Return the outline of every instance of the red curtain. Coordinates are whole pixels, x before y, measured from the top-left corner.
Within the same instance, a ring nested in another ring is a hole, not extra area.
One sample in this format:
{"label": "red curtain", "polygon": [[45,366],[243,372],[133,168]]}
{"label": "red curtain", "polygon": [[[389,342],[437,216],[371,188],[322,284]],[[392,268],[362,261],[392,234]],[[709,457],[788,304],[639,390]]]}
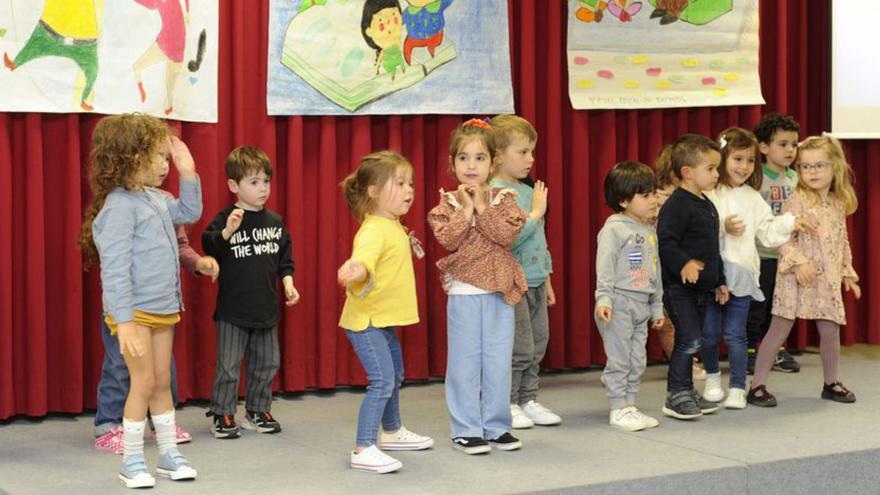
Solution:
{"label": "red curtain", "polygon": [[[252,144],[265,149],[277,168],[269,207],[282,213],[293,236],[301,304],[284,312],[282,339],[283,364],[276,383],[279,390],[290,391],[364,383],[363,371],[337,324],[344,293],[335,284],[335,270],[347,256],[356,226],[342,198],[337,184],[354,167],[359,156],[384,147],[401,150],[415,165],[418,196],[406,222],[427,244],[427,259],[415,263],[422,322],[401,332],[408,380],[442,376],[445,368],[445,299],[433,264],[444,253],[427,232],[425,214],[438,200],[437,189],[453,185],[446,171],[448,136],[463,116],[268,117],[265,103],[268,0],[220,3],[219,124],[181,124],[178,129],[197,160],[204,190],[204,216],[190,231],[195,247],[200,248],[200,233],[213,214],[231,202],[222,168],[223,158],[235,145]],[[551,342],[544,365],[552,369],[587,367],[605,360],[592,317],[595,237],[609,211],[602,203],[601,180],[615,162],[629,158],[651,163],[661,145],[688,131],[714,136],[729,125],[754,126],[763,111],[776,110],[794,115],[802,123],[803,136],[826,130],[829,124],[829,1],[761,1],[761,74],[766,106],[630,111],[572,111],[567,93],[565,1],[517,0],[509,2],[512,71],[517,112],[534,123],[539,133],[536,175],[549,183],[551,204],[547,230],[556,272],[552,275],[560,302],[551,311]],[[83,173],[91,132],[99,116],[0,113],[0,420],[16,415],[42,416],[50,412],[76,413],[93,407],[103,351],[100,336],[100,290],[96,271],[84,273],[76,239],[89,192]],[[866,283],[880,275],[880,264],[867,250],[880,241],[877,217],[880,174],[869,175],[869,163],[880,158],[879,141],[847,142],[847,150],[854,167],[861,206],[849,223],[856,268],[864,280],[862,301],[847,300],[848,325],[843,332],[843,343],[880,343],[880,294]],[[211,319],[216,288],[208,281],[183,273],[186,309],[175,343],[181,399],[210,397],[215,357],[215,330]],[[812,336],[804,325],[794,338],[804,346]],[[651,354],[659,357],[657,342],[651,342]],[[169,189],[176,193],[176,177],[170,177]]]}

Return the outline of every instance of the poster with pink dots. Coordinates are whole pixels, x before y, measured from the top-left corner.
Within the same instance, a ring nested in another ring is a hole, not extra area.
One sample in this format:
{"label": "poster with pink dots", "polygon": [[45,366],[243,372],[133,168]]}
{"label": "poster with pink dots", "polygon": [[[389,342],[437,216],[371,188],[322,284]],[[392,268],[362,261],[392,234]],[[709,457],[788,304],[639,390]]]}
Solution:
{"label": "poster with pink dots", "polygon": [[624,109],[763,104],[758,69],[758,0],[569,0],[568,45],[569,93],[574,109]]}

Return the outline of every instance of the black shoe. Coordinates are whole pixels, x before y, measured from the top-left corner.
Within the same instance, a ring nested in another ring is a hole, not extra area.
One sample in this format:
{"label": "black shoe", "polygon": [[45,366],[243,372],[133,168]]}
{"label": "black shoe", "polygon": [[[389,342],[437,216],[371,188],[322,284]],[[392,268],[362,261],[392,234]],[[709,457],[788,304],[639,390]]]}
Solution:
{"label": "black shoe", "polygon": [[661,17],[667,14],[667,11],[664,9],[655,8],[650,15],[649,18],[652,19],[656,18]]}
{"label": "black shoe", "polygon": [[522,446],[522,442],[508,432],[504,433],[495,439],[490,440],[490,444],[495,448],[500,450],[509,451],[520,449]]}
{"label": "black shoe", "polygon": [[[240,431],[235,421],[234,415],[221,415],[213,414],[213,422],[212,433],[215,438],[222,439],[232,439],[240,437]],[[208,412],[207,415],[211,415],[213,413]]]}
{"label": "black shoe", "polygon": [[711,414],[716,412],[719,410],[719,406],[717,402],[713,402],[706,399],[695,389],[693,389],[690,391],[695,402],[698,406],[702,414]]}
{"label": "black shoe", "polygon": [[489,453],[492,449],[486,441],[479,437],[457,437],[452,439],[453,447],[455,449],[470,455]]}
{"label": "black shoe", "polygon": [[787,352],[783,347],[778,352],[774,363],[772,369],[775,370],[788,373],[796,373],[800,371],[800,366],[791,354]]}
{"label": "black shoe", "polygon": [[281,431],[280,425],[272,416],[269,412],[254,412],[248,411],[242,423],[242,428],[249,430],[256,431],[260,433],[277,433]]}
{"label": "black shoe", "polygon": [[[777,407],[777,399],[767,390],[765,385],[761,385],[750,389],[747,396],[747,403],[760,407]],[[756,394],[760,392],[761,395]]]}
{"label": "black shoe", "polygon": [[669,393],[666,401],[662,409],[664,414],[673,418],[687,420],[701,417],[702,413],[698,404],[694,399],[690,391],[686,390],[673,393]]}
{"label": "black shoe", "polygon": [[[854,394],[845,387],[840,381],[830,384],[824,384],[821,396],[824,399],[842,403],[852,403],[856,402],[856,398]],[[837,387],[841,390],[836,390],[835,387]]]}
{"label": "black shoe", "polygon": [[747,351],[747,375],[753,375],[755,370],[757,355],[757,350],[750,348]]}
{"label": "black shoe", "polygon": [[679,17],[667,13],[662,16],[660,21],[660,25],[667,25],[675,22],[679,20]]}

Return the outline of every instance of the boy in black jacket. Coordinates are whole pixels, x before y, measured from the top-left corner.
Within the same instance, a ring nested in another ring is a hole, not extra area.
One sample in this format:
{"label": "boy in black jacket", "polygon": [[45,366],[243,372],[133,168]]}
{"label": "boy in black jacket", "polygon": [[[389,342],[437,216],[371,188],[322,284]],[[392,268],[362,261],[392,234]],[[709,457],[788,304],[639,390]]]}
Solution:
{"label": "boy in black jacket", "polygon": [[674,347],[669,365],[667,387],[668,395],[663,410],[664,414],[679,419],[693,419],[718,410],[717,404],[703,399],[693,386],[692,367],[692,356],[701,348],[703,320],[707,303],[713,298],[720,304],[726,303],[728,297],[719,245],[719,217],[714,205],[703,195],[703,191],[713,190],[719,177],[720,149],[715,142],[703,136],[690,134],[677,139],[672,148],[672,168],[681,183],[660,210],[657,229],[664,290],[663,301],[675,326]]}
{"label": "boy in black jacket", "polygon": [[228,187],[238,198],[237,202],[218,213],[202,235],[203,250],[217,259],[221,267],[216,309],[214,315],[218,330],[217,343],[217,361],[209,415],[214,415],[213,435],[217,438],[237,438],[240,434],[235,418],[242,355],[246,360],[246,415],[241,427],[263,433],[277,433],[282,428],[271,415],[272,383],[280,364],[280,351],[277,336],[279,316],[277,297],[277,278],[281,276],[287,306],[296,304],[300,297],[293,283],[294,265],[291,254],[291,240],[280,216],[264,207],[269,196],[272,167],[265,153],[255,147],[243,146],[232,151],[225,162]]}

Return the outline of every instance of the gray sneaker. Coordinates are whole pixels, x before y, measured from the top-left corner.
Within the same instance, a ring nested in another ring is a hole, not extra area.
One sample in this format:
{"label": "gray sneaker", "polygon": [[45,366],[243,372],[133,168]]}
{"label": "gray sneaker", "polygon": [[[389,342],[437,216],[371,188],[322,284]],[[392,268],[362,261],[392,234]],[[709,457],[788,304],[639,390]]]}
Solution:
{"label": "gray sneaker", "polygon": [[719,410],[719,406],[717,402],[710,401],[704,398],[696,389],[692,389],[690,392],[695,402],[698,406],[702,414],[711,414],[716,412]]}
{"label": "gray sneaker", "polygon": [[157,473],[167,477],[174,481],[181,480],[195,479],[197,476],[197,471],[191,465],[187,459],[180,453],[178,449],[174,448],[159,457],[157,468]]}
{"label": "gray sneaker", "polygon": [[686,390],[667,394],[669,395],[661,411],[666,415],[677,419],[688,420],[698,418],[702,416],[701,410],[690,391]]}
{"label": "gray sneaker", "polygon": [[143,453],[132,455],[123,459],[122,466],[118,475],[119,479],[124,483],[127,488],[146,488],[155,486],[155,478],[149,473]]}

